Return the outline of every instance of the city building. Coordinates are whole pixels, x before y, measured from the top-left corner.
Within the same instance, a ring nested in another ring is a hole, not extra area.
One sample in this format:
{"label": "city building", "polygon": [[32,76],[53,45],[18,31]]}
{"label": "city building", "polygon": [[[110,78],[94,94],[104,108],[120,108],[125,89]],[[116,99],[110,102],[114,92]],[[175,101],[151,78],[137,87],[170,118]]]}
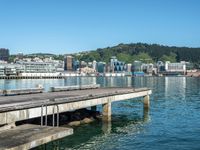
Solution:
{"label": "city building", "polygon": [[5,76],[5,67],[4,66],[0,66],[0,76]]}
{"label": "city building", "polygon": [[97,65],[96,69],[97,67],[96,72],[101,73],[105,73],[106,71],[106,63],[104,62],[98,62]]}
{"label": "city building", "polygon": [[74,57],[73,57],[69,55],[67,55],[66,57],[65,55],[64,62],[64,70],[67,71],[73,71],[73,67]]}
{"label": "city building", "polygon": [[154,66],[151,62],[150,64],[142,64],[141,68],[142,66],[142,71],[147,74],[152,75],[153,74]]}
{"label": "city building", "polygon": [[132,64],[126,64],[125,66],[127,67],[125,67],[127,72],[131,72],[132,66]]}
{"label": "city building", "polygon": [[158,61],[156,65],[157,69],[157,73],[160,74],[162,74],[165,70],[165,65],[162,61]]}
{"label": "city building", "polygon": [[81,61],[80,65],[80,69],[81,68],[87,67],[87,63],[85,61]]}
{"label": "city building", "polygon": [[[41,62],[29,62],[19,61],[15,63],[18,64],[22,66],[22,67],[21,69],[20,67],[21,73],[22,72],[27,73],[51,73],[56,72],[56,68],[53,63]],[[23,68],[23,70],[21,70],[22,69]]]}
{"label": "city building", "polygon": [[96,72],[97,70],[97,62],[94,60],[92,63],[92,67]]}
{"label": "city building", "polygon": [[125,71],[125,63],[121,61],[118,61],[116,57],[114,56],[112,56],[110,60],[110,70],[111,68],[110,72],[114,73],[115,72],[121,72]]}
{"label": "city building", "polygon": [[142,67],[143,63],[140,61],[134,61],[132,65],[132,70],[133,76],[144,76],[143,68]]}
{"label": "city building", "polygon": [[78,60],[74,60],[73,63],[73,70],[76,71],[80,68],[80,62]]}
{"label": "city building", "polygon": [[9,59],[9,50],[4,48],[0,48],[0,60],[3,61],[8,61]]}
{"label": "city building", "polygon": [[186,72],[186,63],[183,61],[179,63],[170,63],[168,60],[165,64],[165,70],[166,74],[183,74],[183,76]]}

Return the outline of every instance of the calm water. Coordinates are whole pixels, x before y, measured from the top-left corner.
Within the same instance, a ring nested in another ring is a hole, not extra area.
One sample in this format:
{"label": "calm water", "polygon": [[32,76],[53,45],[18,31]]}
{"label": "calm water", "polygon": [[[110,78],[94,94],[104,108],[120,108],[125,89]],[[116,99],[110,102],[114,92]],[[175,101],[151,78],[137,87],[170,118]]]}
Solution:
{"label": "calm water", "polygon": [[[125,87],[148,87],[152,89],[153,93],[151,96],[151,108],[149,112],[143,112],[143,106],[141,100],[137,99],[113,103],[112,108],[112,120],[111,124],[104,124],[101,122],[97,122],[87,125],[83,125],[74,129],[74,135],[65,138],[55,142],[47,144],[47,149],[52,149],[59,145],[59,149],[83,149],[110,150],[114,149],[119,150],[126,149],[128,150],[137,149],[145,150],[149,149],[153,150],[170,149],[168,150],[175,149],[179,150],[188,149],[200,149],[200,78],[172,77],[152,77],[136,78],[126,77],[104,78],[103,77],[97,78],[89,77],[61,79],[13,80],[0,80],[0,89],[18,88],[33,87],[37,84],[43,84],[47,91],[52,86],[72,85],[79,84],[88,84],[97,83],[104,87],[116,86]],[[45,146],[37,148],[42,150]],[[101,107],[97,108],[101,111]]]}

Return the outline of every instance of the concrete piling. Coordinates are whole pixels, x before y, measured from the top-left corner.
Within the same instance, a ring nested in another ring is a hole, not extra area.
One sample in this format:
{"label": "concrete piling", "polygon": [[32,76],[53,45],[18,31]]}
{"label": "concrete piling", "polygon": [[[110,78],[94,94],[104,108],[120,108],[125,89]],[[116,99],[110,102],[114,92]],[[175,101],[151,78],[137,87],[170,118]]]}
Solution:
{"label": "concrete piling", "polygon": [[144,96],[144,102],[143,100],[144,105],[144,109],[149,109],[150,105],[150,99],[149,95],[145,95],[147,96]]}
{"label": "concrete piling", "polygon": [[109,102],[102,105],[102,108],[103,106],[102,113],[103,117],[102,118],[103,121],[107,122],[111,121],[111,102]]}

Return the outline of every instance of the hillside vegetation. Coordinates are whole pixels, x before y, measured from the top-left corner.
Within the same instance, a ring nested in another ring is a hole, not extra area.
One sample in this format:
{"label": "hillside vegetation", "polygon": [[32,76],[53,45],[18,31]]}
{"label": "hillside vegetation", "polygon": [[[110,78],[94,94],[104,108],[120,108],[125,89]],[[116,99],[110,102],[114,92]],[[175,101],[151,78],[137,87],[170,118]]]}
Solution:
{"label": "hillside vegetation", "polygon": [[137,44],[120,44],[116,46],[112,47],[102,48],[97,49],[97,50],[86,52],[81,53],[81,55],[76,55],[76,58],[80,60],[88,61],[92,61],[94,60],[99,61],[103,61],[108,62],[111,56],[117,56],[118,59],[127,63],[131,63],[135,60],[141,60],[145,62],[156,62],[160,60],[163,61],[177,62],[182,61],[187,61],[191,62],[195,64],[199,64],[200,62],[200,48],[179,47],[172,47],[155,44],[135,43]]}

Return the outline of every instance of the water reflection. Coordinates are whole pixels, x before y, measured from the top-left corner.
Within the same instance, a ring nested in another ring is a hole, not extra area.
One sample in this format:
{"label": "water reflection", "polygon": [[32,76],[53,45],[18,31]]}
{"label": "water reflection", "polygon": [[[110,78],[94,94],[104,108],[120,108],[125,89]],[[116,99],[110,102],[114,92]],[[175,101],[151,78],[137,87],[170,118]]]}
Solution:
{"label": "water reflection", "polygon": [[104,134],[110,134],[111,133],[112,125],[111,121],[107,121],[109,122],[103,122],[102,125],[102,130]]}
{"label": "water reflection", "polygon": [[[138,116],[134,118],[130,118],[129,116],[123,115],[118,116],[120,115],[114,116],[116,115],[112,116],[113,120],[111,122],[107,122],[97,121],[91,124],[85,125],[83,125],[74,129],[74,134],[61,140],[59,140],[59,145],[57,145],[53,142],[46,145],[47,150],[51,150],[55,149],[55,144],[58,149],[98,149],[113,149],[116,145],[116,139],[127,136],[131,136],[139,134],[139,133],[144,131],[143,127],[148,117],[144,115],[144,119],[139,116]],[[44,149],[44,146],[39,146],[41,147],[35,148],[35,150]],[[113,144],[108,144],[111,142]],[[144,113],[147,114],[149,113]]]}
{"label": "water reflection", "polygon": [[104,87],[132,87],[132,77],[99,77],[101,78],[97,78],[97,83],[102,85]]}
{"label": "water reflection", "polygon": [[[127,101],[114,103],[112,106],[113,111],[111,124],[103,125],[101,121],[86,125],[83,125],[74,129],[74,135],[65,138],[59,141],[59,149],[116,149],[138,149],[142,150],[151,149],[157,150],[164,149],[199,149],[200,145],[200,129],[199,131],[200,123],[200,78],[170,77],[138,77],[134,78],[128,77],[100,77],[82,78],[73,77],[65,79],[39,79],[35,80],[31,79],[23,80],[0,80],[0,88],[10,88],[33,87],[39,83],[44,85],[47,89],[51,86],[59,86],[82,83],[85,84],[95,83],[99,84],[103,87],[118,86],[125,87],[129,86],[138,87],[150,87],[153,91],[150,99],[151,101],[151,105],[150,112],[142,111],[143,105],[137,101]],[[52,144],[48,144],[46,149],[53,149]],[[64,81],[69,80],[71,81]]]}
{"label": "water reflection", "polygon": [[[183,99],[185,98],[186,82],[186,77],[165,77],[165,96],[168,97],[170,96],[171,97],[175,96],[176,98],[177,96]],[[178,95],[172,95],[172,93],[176,94]]]}
{"label": "water reflection", "polygon": [[133,78],[131,77],[68,77],[64,79],[22,79],[6,80],[4,79],[0,80],[0,89],[11,89],[30,88],[34,87],[38,84],[42,84],[44,87],[46,92],[47,91],[48,91],[50,87],[55,86],[63,86],[78,85],[95,84],[99,84],[103,87],[132,87],[132,82]]}

